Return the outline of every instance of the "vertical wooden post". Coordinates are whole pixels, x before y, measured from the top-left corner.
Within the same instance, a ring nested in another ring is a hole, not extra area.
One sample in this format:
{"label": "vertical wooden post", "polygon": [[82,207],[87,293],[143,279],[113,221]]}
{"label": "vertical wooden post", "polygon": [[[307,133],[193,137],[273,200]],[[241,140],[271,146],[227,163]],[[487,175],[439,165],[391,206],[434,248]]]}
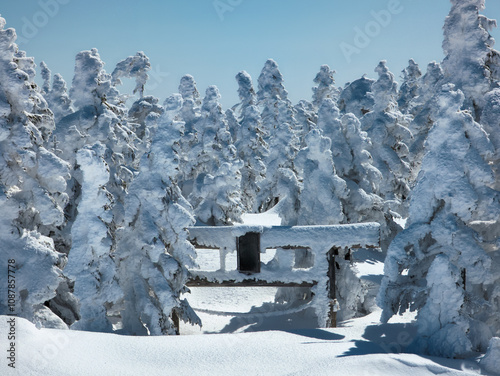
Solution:
{"label": "vertical wooden post", "polygon": [[335,275],[336,268],[335,261],[335,254],[338,254],[338,248],[332,247],[329,251],[327,256],[328,262],[328,280],[329,278],[328,287],[329,309],[329,313],[327,323],[327,328],[333,328],[337,326],[336,319],[336,308],[334,302],[336,298]]}
{"label": "vertical wooden post", "polygon": [[249,232],[244,235],[237,238],[236,244],[237,250],[237,254],[238,270],[240,273],[249,274],[260,273],[260,233],[253,232]]}
{"label": "vertical wooden post", "polygon": [[174,308],[171,313],[171,318],[174,325],[175,331],[176,331],[176,335],[180,335],[180,320],[176,310]]}

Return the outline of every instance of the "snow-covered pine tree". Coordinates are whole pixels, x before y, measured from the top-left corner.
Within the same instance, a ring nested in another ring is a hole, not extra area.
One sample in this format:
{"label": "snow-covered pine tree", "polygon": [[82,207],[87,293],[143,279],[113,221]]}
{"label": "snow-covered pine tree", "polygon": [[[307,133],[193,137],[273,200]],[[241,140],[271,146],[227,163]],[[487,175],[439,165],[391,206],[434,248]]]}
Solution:
{"label": "snow-covered pine tree", "polygon": [[147,73],[151,68],[149,58],[142,51],[138,51],[135,56],[130,56],[117,64],[111,76],[112,82],[114,86],[121,84],[120,77],[131,78],[135,78],[136,86],[133,91],[134,94],[138,92],[141,98],[144,96],[144,87],[149,77]]}
{"label": "snow-covered pine tree", "polygon": [[295,165],[303,181],[303,186],[300,195],[300,208],[297,225],[327,225],[344,223],[345,218],[341,199],[346,199],[348,192],[346,182],[337,175],[331,153],[331,139],[322,136],[320,131],[316,129],[309,132],[305,139],[306,147],[299,152],[296,159]]}
{"label": "snow-covered pine tree", "polygon": [[[69,254],[71,265],[71,272],[75,279],[74,291],[76,296],[85,303],[93,299],[96,305],[92,308],[82,307],[82,323],[77,323],[75,327],[93,330],[110,330],[110,325],[106,317],[115,313],[122,300],[112,276],[116,273],[114,253],[116,249],[116,229],[123,224],[124,216],[123,206],[128,187],[133,179],[137,161],[135,160],[140,142],[129,124],[123,98],[111,82],[111,77],[104,69],[104,65],[96,49],[83,51],[76,55],[75,74],[70,94],[74,104],[75,112],[61,119],[56,130],[57,144],[61,156],[70,163],[72,170],[67,192],[70,199],[65,211],[68,219],[68,224],[65,229],[66,240],[71,247]],[[92,224],[98,234],[88,232],[87,225],[82,224],[82,219]],[[103,182],[104,174],[106,170],[107,181]],[[90,200],[93,205],[85,204],[85,200]],[[79,161],[90,165],[81,165]],[[96,176],[92,177],[94,168]],[[91,205],[84,208],[80,205]],[[72,239],[77,241],[72,245]],[[89,295],[89,290],[95,293]],[[85,261],[84,265],[77,264]]]}
{"label": "snow-covered pine tree", "polygon": [[[0,264],[5,271],[0,277],[2,298],[0,302],[0,314],[4,315],[14,313],[44,327],[67,328],[77,317],[76,301],[69,291],[68,282],[62,271],[67,257],[59,251],[50,235],[65,224],[63,208],[67,201],[66,182],[69,177],[69,165],[46,149],[44,145],[54,127],[54,119],[52,114],[34,82],[35,68],[34,60],[28,57],[15,45],[16,35],[14,29],[4,29],[6,21],[0,17],[0,151],[0,205],[2,209],[2,219],[0,223],[0,232],[3,256]],[[15,275],[15,306],[8,307],[8,270],[14,271],[9,275]]]}
{"label": "snow-covered pine tree", "polygon": [[481,117],[481,124],[486,132],[487,132],[494,149],[494,154],[492,160],[492,167],[495,173],[496,180],[495,189],[500,191],[500,89],[494,89],[485,95],[485,100],[486,104]]}
{"label": "snow-covered pine tree", "polygon": [[72,113],[71,100],[68,95],[66,83],[60,74],[55,74],[51,85],[50,81],[51,77],[51,72],[46,63],[44,62],[40,62],[42,77],[44,81],[42,89],[42,94],[47,102],[49,107],[54,114],[55,121],[56,125],[63,117]]}
{"label": "snow-covered pine tree", "polygon": [[432,115],[432,109],[434,106],[435,96],[439,93],[444,82],[444,74],[440,64],[435,62],[432,62],[428,64],[426,73],[419,80],[417,92],[417,96],[411,100],[410,104],[411,112],[414,117],[409,126],[413,136],[413,141],[410,147],[410,152],[409,157],[411,165],[411,181],[415,180],[420,169],[420,165],[425,152],[424,145],[429,131],[434,123]]}
{"label": "snow-covered pine tree", "polygon": [[[131,106],[128,112],[128,116],[131,127],[136,135],[143,141],[141,145],[143,149],[149,147],[148,143],[150,142],[149,135],[149,131],[147,127],[146,120],[150,114],[155,114],[159,116],[163,113],[163,109],[159,102],[158,98],[151,96],[143,96],[135,101]],[[136,158],[140,159],[140,155]]]}
{"label": "snow-covered pine tree", "polygon": [[347,143],[344,135],[340,112],[335,102],[331,99],[328,98],[323,100],[321,106],[319,107],[317,124],[318,128],[322,133],[322,135],[330,139],[332,157],[335,162],[335,168],[341,176],[347,173],[351,166],[352,155],[351,155],[349,146]]}
{"label": "snow-covered pine tree", "polygon": [[333,77],[335,71],[331,70],[328,65],[323,65],[313,81],[318,85],[311,90],[313,91],[312,102],[301,100],[295,105],[295,116],[297,123],[296,129],[300,144],[300,148],[305,148],[305,137],[311,130],[315,128],[318,120],[318,112],[321,107],[323,100],[329,99],[336,103],[338,100],[341,91],[334,86],[335,81]]}
{"label": "snow-covered pine tree", "polygon": [[496,21],[487,18],[479,13],[485,6],[485,0],[451,0],[452,5],[449,15],[445,18],[443,49],[446,56],[442,63],[446,81],[454,84],[465,94],[464,108],[471,111],[476,121],[479,121],[485,103],[485,93],[498,86],[498,81],[500,77],[500,53],[493,49],[495,41],[489,33],[492,28],[496,27]]}
{"label": "snow-covered pine tree", "polygon": [[257,94],[258,104],[262,109],[261,113],[263,126],[267,139],[272,139],[278,131],[279,131],[286,125],[289,129],[294,129],[296,122],[294,116],[295,114],[294,109],[288,97],[288,92],[285,90],[283,77],[275,60],[268,59],[265,64],[258,79],[258,90]]}
{"label": "snow-covered pine tree", "polygon": [[328,98],[334,100],[332,101],[337,102],[342,91],[334,86],[335,82],[334,75],[336,72],[330,69],[329,65],[322,65],[319,71],[314,80],[317,85],[316,87],[313,87],[313,93],[312,102],[317,111],[322,104],[323,100]]}
{"label": "snow-covered pine tree", "polygon": [[298,150],[299,141],[294,131],[296,123],[294,116],[294,109],[288,98],[288,94],[283,85],[283,77],[275,61],[271,59],[267,60],[258,80],[259,89],[257,95],[259,105],[262,109],[261,114],[262,124],[266,142],[268,141],[270,151],[266,158],[265,163],[267,169],[265,178],[260,185],[260,189],[257,200],[257,204],[260,211],[264,211],[275,205],[279,200],[276,188],[278,181],[278,169],[283,168],[293,170],[293,161]]}
{"label": "snow-covered pine tree", "polygon": [[409,193],[410,166],[407,160],[409,145],[412,139],[412,135],[408,128],[409,119],[399,111],[396,100],[397,96],[397,84],[394,80],[394,76],[388,69],[385,61],[381,61],[375,70],[379,76],[378,80],[372,84],[372,94],[374,98],[374,106],[372,111],[364,115],[361,121],[362,129],[367,132],[373,144],[369,150],[373,158],[375,167],[382,173],[383,178],[379,193],[386,201],[390,200],[394,202],[393,209],[401,215],[405,215],[406,203]]}
{"label": "snow-covered pine tree", "polygon": [[238,92],[241,101],[237,108],[239,116],[239,126],[235,144],[238,152],[238,156],[243,163],[241,170],[241,197],[242,203],[248,212],[252,212],[257,211],[256,202],[256,198],[260,189],[259,186],[266,176],[266,167],[264,162],[269,152],[268,145],[265,140],[265,134],[262,128],[261,116],[256,104],[256,97],[250,76],[247,72],[243,71],[237,74],[236,78],[239,87]]}
{"label": "snow-covered pine tree", "polygon": [[78,207],[78,215],[71,228],[71,238],[72,244],[67,265],[63,271],[74,281],[74,294],[78,297],[80,309],[80,319],[72,325],[72,329],[101,332],[112,332],[113,328],[109,318],[113,312],[109,309],[123,299],[123,294],[117,282],[117,270],[114,255],[110,251],[113,242],[108,226],[112,221],[112,196],[105,187],[109,180],[109,169],[104,159],[106,148],[103,144],[97,143],[90,147],[81,148],[77,153],[76,160],[77,165],[75,173],[79,175],[78,179],[81,189]]}
{"label": "snow-covered pine tree", "polygon": [[184,123],[174,120],[182,103],[181,96],[175,96],[166,100],[166,111],[159,120],[157,126],[152,128],[152,143],[150,151],[143,156],[140,163],[140,173],[131,185],[126,199],[124,227],[118,233],[119,281],[125,295],[125,304],[122,312],[123,332],[138,335],[159,335],[176,333],[176,321],[179,319],[196,324],[201,323],[187,301],[180,298],[181,293],[188,291],[185,285],[188,275],[187,267],[194,267],[195,250],[187,239],[187,227],[195,223],[190,205],[183,197],[175,179],[179,165],[177,147]]}
{"label": "snow-covered pine tree", "polygon": [[243,208],[241,201],[241,175],[240,170],[242,164],[237,155],[237,151],[232,142],[231,134],[228,130],[225,115],[219,102],[220,96],[217,86],[209,86],[203,102],[200,120],[196,124],[196,129],[198,142],[191,151],[193,169],[191,173],[194,178],[193,190],[188,198],[193,207],[197,218],[203,222],[218,225],[225,225],[240,221]]}
{"label": "snow-covered pine tree", "polygon": [[40,61],[41,75],[43,82],[43,84],[41,88],[41,94],[43,95],[47,94],[50,90],[51,71],[50,70],[47,65],[43,60],[41,63]]}
{"label": "snow-covered pine tree", "polygon": [[241,132],[241,128],[237,118],[233,109],[229,108],[230,109],[225,110],[225,114],[227,125],[227,129],[231,135],[232,143],[236,145],[236,141],[240,138]]}
{"label": "snow-covered pine tree", "polygon": [[244,108],[257,104],[257,96],[253,86],[252,79],[250,75],[245,71],[241,71],[235,76],[238,86],[238,95],[241,102],[235,106],[235,107],[240,114],[243,112]]}
{"label": "snow-covered pine tree", "polygon": [[[348,160],[345,160],[343,155],[338,155],[333,158],[335,166],[342,166],[342,169],[337,168],[337,172],[341,178],[346,181],[349,192],[348,198],[343,203],[347,223],[357,223],[371,221],[384,224],[385,220],[385,209],[384,201],[378,194],[380,185],[383,178],[381,173],[377,168],[373,166],[373,160],[368,150],[370,148],[371,142],[366,133],[361,130],[361,124],[357,117],[352,114],[347,114],[341,117],[342,132],[338,137],[344,140],[347,147]],[[387,233],[388,228],[384,228],[382,232],[382,248],[385,249],[384,243],[384,239],[391,236]]]}
{"label": "snow-covered pine tree", "polygon": [[322,131],[324,136],[331,140],[331,152],[337,175],[345,181],[349,192],[348,197],[342,200],[346,223],[354,223],[372,221],[384,224],[382,232],[382,248],[386,249],[389,241],[396,234],[392,234],[392,221],[388,218],[386,219],[384,214],[387,210],[384,200],[379,194],[382,181],[382,174],[373,164],[373,159],[368,150],[372,148],[371,142],[365,131],[361,131],[361,124],[355,115],[348,113],[341,117],[338,108],[331,99],[325,99],[318,113],[318,128]]}
{"label": "snow-covered pine tree", "polygon": [[395,314],[417,309],[418,338],[415,344],[417,351],[425,351],[430,354],[449,357],[462,356],[472,350],[484,349],[492,333],[498,333],[498,304],[493,301],[499,297],[495,292],[491,255],[498,259],[498,249],[489,255],[482,247],[481,240],[474,228],[476,221],[498,221],[500,210],[497,192],[492,190],[493,176],[488,160],[492,154],[492,148],[486,134],[469,113],[460,110],[465,96],[459,91],[454,91],[453,85],[444,85],[435,103],[436,120],[426,141],[426,152],[415,188],[412,193],[407,227],[390,245],[385,263],[385,275],[383,279],[378,302],[383,309],[382,320],[386,321]]}
{"label": "snow-covered pine tree", "polygon": [[193,161],[193,149],[198,142],[196,131],[196,125],[200,118],[201,106],[200,95],[197,89],[195,79],[190,75],[186,75],[181,78],[179,87],[178,89],[182,99],[182,106],[179,111],[180,119],[185,123],[184,128],[180,142],[180,168],[179,166],[180,174],[178,181],[179,185],[185,197],[188,197],[193,188],[193,181],[196,176],[193,176],[195,159]]}
{"label": "snow-covered pine tree", "polygon": [[300,143],[299,148],[305,147],[305,137],[311,130],[316,128],[317,118],[317,111],[312,103],[306,100],[300,100],[294,107],[295,112],[296,126],[296,134],[298,138]]}
{"label": "snow-covered pine tree", "polygon": [[364,76],[363,77],[350,83],[347,83],[341,93],[338,102],[338,106],[342,114],[352,113],[359,118],[372,110],[374,105],[374,97],[370,94],[372,86],[375,81]]}
{"label": "snow-covered pine tree", "polygon": [[412,101],[418,94],[420,78],[423,75],[417,63],[412,59],[410,59],[408,67],[407,67],[402,71],[403,75],[403,82],[400,87],[398,94],[398,100],[397,100],[400,111],[406,114],[413,114],[412,109],[410,105]]}

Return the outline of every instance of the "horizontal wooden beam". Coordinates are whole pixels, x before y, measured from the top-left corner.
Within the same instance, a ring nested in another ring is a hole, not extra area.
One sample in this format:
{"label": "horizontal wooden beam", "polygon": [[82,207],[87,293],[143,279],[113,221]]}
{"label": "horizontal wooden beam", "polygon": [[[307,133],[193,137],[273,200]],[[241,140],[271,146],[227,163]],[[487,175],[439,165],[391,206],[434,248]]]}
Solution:
{"label": "horizontal wooden beam", "polygon": [[188,280],[185,286],[192,287],[311,287],[315,286],[318,282],[290,282],[272,281],[268,281],[256,279],[247,279],[240,281],[231,280],[219,281],[210,281],[205,278],[195,277]]}

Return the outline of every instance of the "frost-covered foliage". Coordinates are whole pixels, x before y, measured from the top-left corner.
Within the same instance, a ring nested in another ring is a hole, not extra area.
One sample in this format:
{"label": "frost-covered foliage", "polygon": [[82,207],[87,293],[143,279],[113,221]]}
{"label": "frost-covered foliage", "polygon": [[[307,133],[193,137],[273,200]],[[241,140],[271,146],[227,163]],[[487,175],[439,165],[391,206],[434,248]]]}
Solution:
{"label": "frost-covered foliage", "polygon": [[239,157],[243,164],[241,171],[241,198],[243,206],[250,212],[258,210],[256,207],[256,196],[260,190],[259,186],[266,176],[266,167],[264,163],[265,159],[269,152],[268,145],[265,140],[265,134],[262,128],[262,124],[260,112],[256,106],[256,96],[252,84],[250,75],[243,70],[236,77],[239,87],[238,93],[241,101],[238,109],[239,113],[238,132],[235,132],[235,144]]}
{"label": "frost-covered foliage", "polygon": [[240,105],[242,109],[249,106],[256,105],[257,97],[253,85],[251,76],[245,71],[241,71],[235,77],[238,84],[238,95],[241,101]]}
{"label": "frost-covered foliage", "polygon": [[432,113],[432,109],[434,105],[435,97],[440,91],[440,89],[444,82],[444,74],[440,64],[432,62],[428,64],[426,73],[419,80],[417,92],[417,96],[412,99],[409,106],[409,112],[413,114],[414,118],[411,122],[409,127],[412,133],[413,141],[410,147],[410,152],[409,157],[412,169],[411,174],[411,180],[414,181],[416,179],[425,150],[424,145],[426,139],[429,131],[434,123]]}
{"label": "frost-covered foliage", "polygon": [[[75,112],[61,119],[56,130],[56,148],[60,154],[71,166],[71,177],[67,191],[69,202],[65,209],[65,213],[68,223],[63,232],[70,259],[69,272],[74,280],[75,293],[81,301],[81,321],[74,324],[76,328],[100,331],[111,331],[111,325],[107,317],[116,314],[117,305],[121,300],[121,294],[116,284],[116,229],[121,226],[124,220],[124,203],[128,188],[134,177],[133,171],[137,165],[136,157],[140,152],[137,146],[140,142],[128,122],[127,111],[120,94],[111,81],[111,76],[104,71],[104,65],[97,51],[98,50],[83,51],[76,55],[75,71],[70,96],[74,104]],[[88,232],[91,228],[96,232]]]}
{"label": "frost-covered foliage", "polygon": [[479,14],[485,5],[485,0],[451,0],[452,6],[449,14],[446,18],[444,26],[444,34],[443,49],[446,56],[442,64],[446,80],[456,85],[465,95],[464,107],[472,112],[477,122],[480,118],[482,110],[486,103],[484,95],[493,88],[498,87],[497,82],[500,78],[500,54],[493,48],[495,41],[488,32],[496,26],[496,21]]}
{"label": "frost-covered foliage", "polygon": [[43,80],[43,84],[41,88],[41,92],[43,95],[47,94],[50,90],[51,71],[50,70],[47,65],[43,60],[40,64],[41,72],[41,76]]}
{"label": "frost-covered foliage", "polygon": [[337,101],[339,97],[341,91],[334,86],[335,80],[333,76],[335,73],[335,71],[330,69],[329,65],[322,65],[319,71],[314,80],[317,86],[313,88],[313,100],[312,102],[316,109],[320,107],[324,99],[328,98]]}
{"label": "frost-covered foliage", "polygon": [[131,127],[139,139],[143,140],[143,147],[146,147],[149,141],[149,131],[146,122],[149,116],[159,116],[163,113],[163,109],[161,105],[159,105],[159,99],[152,96],[143,96],[135,101],[131,106],[128,112],[128,116]]}
{"label": "frost-covered foliage", "polygon": [[331,143],[330,139],[322,136],[319,130],[312,130],[305,138],[306,147],[300,151],[296,159],[296,167],[300,174],[303,180],[303,186],[299,197],[300,207],[298,225],[315,225],[319,224],[326,225],[343,223],[345,218],[341,199],[347,199],[347,189],[346,182],[337,176],[330,149]]}
{"label": "frost-covered foliage", "polygon": [[[179,165],[179,160],[175,146],[180,139],[183,123],[175,120],[172,116],[176,111],[165,111],[153,130],[151,149],[142,158],[140,164],[140,173],[132,183],[125,201],[125,222],[118,234],[119,283],[124,293],[124,306],[121,314],[124,333],[140,335],[175,334],[175,322],[177,318],[199,325],[199,319],[186,301],[180,299],[180,293],[187,291],[185,285],[188,275],[187,268],[194,267],[195,249],[188,241],[186,227],[194,224],[191,207],[182,195],[174,179]],[[180,102],[175,99],[168,102]]]}
{"label": "frost-covered foliage", "polygon": [[239,222],[243,208],[240,191],[241,181],[240,170],[242,163],[237,156],[237,151],[232,142],[231,134],[228,130],[225,115],[219,102],[220,96],[217,86],[210,86],[206,91],[200,119],[196,124],[197,142],[194,146],[190,154],[192,162],[192,169],[191,174],[194,178],[193,190],[188,198],[194,209],[196,215],[202,222],[219,225]]}
{"label": "frost-covered foliage", "polygon": [[65,193],[69,170],[69,165],[43,146],[54,127],[54,118],[45,101],[34,82],[35,68],[34,60],[28,57],[15,45],[16,35],[14,29],[4,29],[5,20],[0,17],[0,195],[2,214],[0,233],[3,256],[0,264],[5,272],[0,276],[2,298],[0,302],[0,314],[12,313],[7,306],[7,282],[8,260],[15,260],[10,265],[15,268],[16,303],[15,314],[46,327],[65,327],[77,318],[74,299],[68,290],[68,282],[62,271],[67,257],[60,251],[50,236],[65,224],[63,209],[69,199]]}
{"label": "frost-covered foliage", "polygon": [[267,210],[276,204],[279,200],[277,190],[277,186],[279,178],[278,169],[283,168],[293,170],[293,161],[296,155],[299,142],[294,130],[296,122],[294,115],[294,109],[288,98],[288,94],[283,85],[283,77],[275,61],[271,59],[267,60],[258,80],[259,89],[257,94],[259,105],[262,109],[261,115],[262,123],[265,139],[269,145],[269,153],[266,158],[265,163],[267,169],[266,174],[266,178],[261,183],[257,201],[259,210]]}
{"label": "frost-covered foliage", "polygon": [[490,340],[490,343],[488,349],[485,356],[481,359],[480,363],[483,368],[488,372],[492,374],[498,373],[500,369],[500,337],[495,337]]}
{"label": "frost-covered foliage", "polygon": [[131,56],[119,62],[116,66],[111,76],[113,85],[117,85],[121,84],[120,77],[131,78],[135,78],[136,86],[133,91],[133,93],[139,92],[140,97],[143,97],[144,87],[149,77],[147,73],[151,68],[148,57],[141,51],[138,51],[135,56]]}
{"label": "frost-covered foliage", "polygon": [[359,118],[371,111],[374,105],[374,99],[372,95],[370,95],[372,86],[375,81],[364,76],[362,78],[346,84],[338,100],[338,107],[343,114],[348,113],[352,113]]}
{"label": "frost-covered foliage", "polygon": [[412,194],[407,228],[391,243],[385,263],[385,275],[379,296],[379,304],[383,309],[383,320],[387,320],[393,315],[410,309],[417,310],[418,338],[415,344],[416,350],[449,357],[467,354],[471,350],[484,350],[491,333],[499,333],[498,309],[495,302],[498,296],[494,285],[498,280],[492,268],[492,257],[497,258],[495,250],[489,254],[483,249],[480,238],[474,228],[474,221],[498,221],[500,210],[497,193],[489,188],[495,182],[488,161],[492,154],[492,147],[485,133],[469,114],[460,110],[464,100],[463,94],[454,90],[452,85],[444,85],[435,103],[436,120],[426,141],[426,153],[416,185]]}
{"label": "frost-covered foliage", "polygon": [[77,172],[82,192],[79,200],[78,215],[71,229],[72,245],[65,272],[74,281],[74,295],[78,298],[80,307],[80,319],[71,327],[75,329],[102,332],[112,332],[112,325],[108,318],[111,312],[107,310],[117,304],[123,297],[116,278],[117,270],[114,255],[109,252],[113,242],[108,228],[112,220],[111,206],[113,197],[105,188],[109,178],[109,169],[104,159],[105,147],[97,142],[94,146],[81,149],[77,154]]}
{"label": "frost-covered foliage", "polygon": [[316,128],[317,118],[317,111],[312,103],[308,101],[304,100],[300,100],[294,107],[295,112],[296,126],[296,134],[299,140],[300,144],[300,148],[305,147],[304,141],[305,137],[311,130]]}
{"label": "frost-covered foliage", "polygon": [[378,80],[372,85],[372,93],[374,100],[373,110],[361,118],[362,129],[367,132],[372,142],[369,152],[373,158],[374,166],[381,172],[384,179],[380,185],[380,195],[386,200],[394,201],[393,209],[403,215],[405,214],[406,200],[409,195],[410,166],[407,160],[412,135],[408,128],[409,119],[400,112],[397,106],[397,85],[394,80],[394,76],[388,69],[385,61],[381,61],[375,70],[379,76]]}
{"label": "frost-covered foliage", "polygon": [[495,173],[496,179],[495,189],[500,190],[500,89],[494,89],[485,95],[486,104],[483,110],[481,118],[481,124],[486,132],[488,133],[490,140],[494,149],[494,154],[492,158],[492,166]]}
{"label": "frost-covered foliage", "polygon": [[286,123],[290,129],[295,127],[294,110],[288,96],[288,92],[285,90],[283,77],[276,62],[270,58],[265,64],[258,79],[258,88],[257,97],[259,105],[262,109],[261,114],[263,127],[267,138],[273,138],[281,129]]}
{"label": "frost-covered foliage", "polygon": [[40,63],[41,69],[41,73],[43,80],[42,94],[47,102],[48,106],[54,114],[56,124],[65,116],[70,114],[73,112],[71,99],[68,96],[66,83],[60,74],[55,74],[51,85],[50,81],[51,77],[51,72],[46,63],[42,62]]}
{"label": "frost-covered foliage", "polygon": [[194,170],[193,163],[197,161],[190,159],[193,153],[193,149],[198,142],[196,131],[196,124],[200,119],[201,105],[200,96],[194,78],[190,75],[186,75],[181,78],[179,89],[180,99],[176,99],[176,101],[180,100],[181,107],[178,111],[180,120],[185,124],[180,142],[180,168],[179,185],[183,193],[186,197],[191,193],[194,176],[193,175]]}
{"label": "frost-covered foliage", "polygon": [[399,90],[398,97],[398,105],[400,109],[403,113],[411,113],[410,102],[418,95],[419,83],[419,79],[422,75],[421,71],[417,63],[413,59],[409,59],[409,66],[402,71],[403,75],[403,82]]}

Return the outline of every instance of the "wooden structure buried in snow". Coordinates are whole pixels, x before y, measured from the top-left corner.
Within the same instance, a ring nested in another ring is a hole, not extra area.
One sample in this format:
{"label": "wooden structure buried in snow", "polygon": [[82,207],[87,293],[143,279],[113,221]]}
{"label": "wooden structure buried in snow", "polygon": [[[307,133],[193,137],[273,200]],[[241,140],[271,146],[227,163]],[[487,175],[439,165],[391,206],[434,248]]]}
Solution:
{"label": "wooden structure buried in snow", "polygon": [[[375,248],[380,246],[380,226],[377,222],[356,224],[321,226],[266,226],[244,225],[208,227],[189,227],[190,240],[200,253],[205,249],[220,249],[220,269],[212,272],[192,270],[188,286],[210,286],[242,286],[311,287],[313,294],[312,303],[321,327],[335,327],[338,307],[335,290],[335,272],[338,266],[335,261],[335,257],[349,257],[352,249],[359,248]],[[267,249],[280,249],[281,254],[287,253],[292,257],[283,257],[278,260],[279,265],[270,267],[260,262],[260,256]],[[313,261],[309,267],[293,268],[294,255],[298,254],[296,250],[302,250],[312,256]],[[237,250],[238,270],[226,271],[226,255]]]}

